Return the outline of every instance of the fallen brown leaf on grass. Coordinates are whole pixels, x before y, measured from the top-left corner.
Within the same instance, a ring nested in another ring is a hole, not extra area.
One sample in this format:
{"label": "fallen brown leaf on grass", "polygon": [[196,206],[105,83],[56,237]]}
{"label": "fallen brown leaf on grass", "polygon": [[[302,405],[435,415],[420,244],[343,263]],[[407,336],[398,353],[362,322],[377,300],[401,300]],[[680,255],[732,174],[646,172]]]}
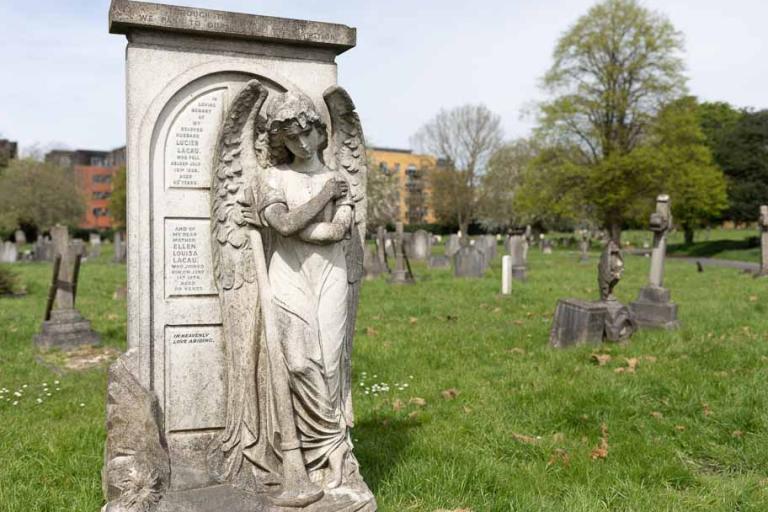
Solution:
{"label": "fallen brown leaf on grass", "polygon": [[752,302],[757,302],[758,298],[759,297],[755,295],[751,295],[750,297],[749,295],[749,301]]}
{"label": "fallen brown leaf on grass", "polygon": [[415,317],[409,317],[409,323],[412,325],[416,323],[417,323],[418,319]]}
{"label": "fallen brown leaf on grass", "polygon": [[564,441],[565,439],[565,434],[561,432],[559,432],[554,434],[553,433],[552,440],[554,443],[560,443]]}
{"label": "fallen brown leaf on grass", "polygon": [[601,428],[601,437],[599,441],[598,446],[591,451],[591,456],[592,460],[603,459],[607,458],[608,454],[608,429],[606,423],[601,423],[600,430]]}
{"label": "fallen brown leaf on grass", "polygon": [[420,413],[420,411],[412,411],[408,416],[409,419],[415,419]]}
{"label": "fallen brown leaf on grass", "polygon": [[657,356],[647,355],[642,357],[643,360],[653,363],[657,361]]}
{"label": "fallen brown leaf on grass", "polygon": [[409,404],[415,405],[421,407],[426,406],[427,403],[425,399],[418,397],[413,397],[409,400]]}
{"label": "fallen brown leaf on grass", "polygon": [[522,434],[512,432],[512,436],[514,439],[523,443],[533,445],[538,443],[538,439],[534,437]]}
{"label": "fallen brown leaf on grass", "polygon": [[499,307],[497,307],[493,309],[493,313],[499,313],[503,310]]}
{"label": "fallen brown leaf on grass", "polygon": [[595,362],[600,366],[604,366],[609,362],[612,360],[612,356],[608,354],[602,354],[594,353],[592,354],[591,355],[591,360]]}
{"label": "fallen brown leaf on grass", "polygon": [[365,335],[368,336],[376,336],[378,333],[378,331],[372,327],[370,326],[369,326],[365,328]]}
{"label": "fallen brown leaf on grass", "polygon": [[744,434],[745,433],[739,430],[736,430],[732,432],[732,437],[736,438],[740,438],[743,437]]}
{"label": "fallen brown leaf on grass", "polygon": [[637,358],[625,358],[627,365],[626,367],[620,367],[613,370],[617,373],[635,373],[639,359]]}
{"label": "fallen brown leaf on grass", "polygon": [[704,416],[710,416],[712,413],[711,409],[708,403],[702,403],[703,411]]}
{"label": "fallen brown leaf on grass", "polygon": [[460,393],[457,389],[453,388],[448,388],[450,389],[443,390],[441,393],[442,397],[447,400],[452,400],[456,398],[459,394]]}
{"label": "fallen brown leaf on grass", "polygon": [[521,320],[514,320],[513,323],[515,325],[520,326],[524,324],[525,323]]}
{"label": "fallen brown leaf on grass", "polygon": [[509,350],[510,353],[517,354],[525,355],[526,353],[527,352],[523,349],[518,347],[514,347]]}
{"label": "fallen brown leaf on grass", "polygon": [[685,432],[685,425],[675,425],[675,430],[677,430],[679,432]]}
{"label": "fallen brown leaf on grass", "polygon": [[470,414],[472,413],[472,409],[468,406],[464,405],[463,408],[465,414]]}
{"label": "fallen brown leaf on grass", "polygon": [[663,414],[661,412],[657,411],[654,411],[650,413],[651,416],[657,419],[659,419],[663,418]]}
{"label": "fallen brown leaf on grass", "polygon": [[559,462],[563,464],[563,466],[568,467],[570,464],[570,459],[569,455],[567,451],[563,449],[557,448],[552,453],[547,463],[547,467],[551,466]]}
{"label": "fallen brown leaf on grass", "polygon": [[399,399],[396,399],[393,403],[393,410],[396,412],[398,412],[402,410],[404,406],[403,402]]}

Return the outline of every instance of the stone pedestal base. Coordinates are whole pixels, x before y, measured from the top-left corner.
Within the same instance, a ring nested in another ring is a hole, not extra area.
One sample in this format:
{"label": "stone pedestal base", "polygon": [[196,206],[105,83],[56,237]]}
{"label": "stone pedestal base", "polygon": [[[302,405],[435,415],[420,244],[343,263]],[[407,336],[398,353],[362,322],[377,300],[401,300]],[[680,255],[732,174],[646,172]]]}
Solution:
{"label": "stone pedestal base", "polygon": [[671,302],[670,291],[664,287],[647,286],[641,289],[637,300],[629,304],[629,306],[635,317],[638,326],[642,328],[652,328],[675,329],[679,327],[679,323],[677,319],[677,305]]}
{"label": "stone pedestal base", "polygon": [[35,344],[42,349],[56,348],[72,348],[83,345],[96,345],[100,343],[100,336],[92,330],[90,321],[82,317],[76,309],[69,309],[65,310],[52,310],[51,319],[43,322],[40,334],[35,336]]}
{"label": "stone pedestal base", "polygon": [[445,255],[434,255],[429,257],[428,262],[428,268],[450,268],[451,264],[450,258]]}
{"label": "stone pedestal base", "polygon": [[611,341],[624,341],[629,339],[636,329],[636,324],[629,308],[615,300],[591,302],[578,299],[561,299],[557,305],[550,333],[550,345],[555,348],[563,348],[574,345],[588,343],[598,344],[606,340]]}

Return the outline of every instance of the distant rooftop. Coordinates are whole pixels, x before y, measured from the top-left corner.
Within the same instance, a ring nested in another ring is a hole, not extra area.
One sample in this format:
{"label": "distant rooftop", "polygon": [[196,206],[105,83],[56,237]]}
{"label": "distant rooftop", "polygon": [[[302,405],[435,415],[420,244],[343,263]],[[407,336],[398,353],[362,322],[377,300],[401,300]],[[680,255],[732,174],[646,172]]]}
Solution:
{"label": "distant rooftop", "polygon": [[388,152],[411,154],[413,150],[407,149],[390,148],[382,147],[371,147],[370,149],[375,151]]}

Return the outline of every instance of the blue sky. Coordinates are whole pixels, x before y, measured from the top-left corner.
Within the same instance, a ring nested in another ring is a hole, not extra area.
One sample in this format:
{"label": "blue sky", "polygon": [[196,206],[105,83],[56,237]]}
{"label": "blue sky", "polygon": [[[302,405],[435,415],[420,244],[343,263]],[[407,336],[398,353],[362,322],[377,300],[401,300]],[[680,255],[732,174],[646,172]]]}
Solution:
{"label": "blue sky", "polygon": [[[408,148],[411,135],[442,108],[481,102],[502,116],[508,138],[527,135],[533,119],[522,114],[543,98],[537,84],[549,65],[557,37],[594,3],[587,0],[386,0],[251,0],[170,0],[165,3],[341,23],[358,28],[358,46],[338,58],[340,84],[350,91],[360,111],[368,138],[376,145]],[[124,57],[125,37],[107,34],[108,0],[0,0],[0,137],[19,141],[22,146],[108,149],[124,144]],[[768,12],[766,0],[645,0],[643,5],[667,14],[675,26],[685,34],[687,71],[690,91],[702,99],[727,101],[737,106],[768,108],[768,37],[764,27]]]}

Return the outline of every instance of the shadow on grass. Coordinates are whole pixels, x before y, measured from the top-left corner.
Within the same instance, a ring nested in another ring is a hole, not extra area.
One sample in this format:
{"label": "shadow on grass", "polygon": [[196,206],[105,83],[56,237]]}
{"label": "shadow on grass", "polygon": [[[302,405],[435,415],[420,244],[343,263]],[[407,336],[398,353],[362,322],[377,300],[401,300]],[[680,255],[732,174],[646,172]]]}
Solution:
{"label": "shadow on grass", "polygon": [[387,416],[379,416],[357,423],[353,430],[353,437],[358,438],[362,441],[355,444],[355,454],[360,463],[361,471],[368,486],[375,495],[379,489],[387,480],[390,475],[396,472],[398,465],[405,457],[405,453],[409,444],[412,430],[420,427],[420,423],[412,419]]}
{"label": "shadow on grass", "polygon": [[758,237],[752,237],[741,240],[720,240],[701,242],[687,245],[685,244],[672,244],[667,247],[668,254],[681,256],[700,257],[712,257],[727,251],[732,251],[747,250],[753,248],[758,247],[760,243]]}

